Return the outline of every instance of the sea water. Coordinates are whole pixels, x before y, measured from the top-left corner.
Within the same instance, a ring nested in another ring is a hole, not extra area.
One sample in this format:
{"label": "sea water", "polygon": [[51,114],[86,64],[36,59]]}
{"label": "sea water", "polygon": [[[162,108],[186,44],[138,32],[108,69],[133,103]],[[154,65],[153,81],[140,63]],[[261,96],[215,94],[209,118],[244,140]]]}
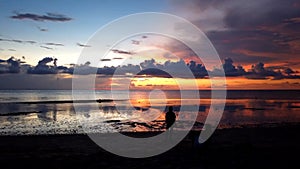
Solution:
{"label": "sea water", "polygon": [[[193,130],[201,130],[210,109],[211,99],[211,91],[184,91],[193,93],[199,92],[200,99],[186,97],[182,98],[180,91],[160,91],[157,93],[158,97],[150,91],[114,91],[113,95],[110,91],[80,91],[80,99],[87,102],[72,103],[73,98],[71,90],[2,90],[0,93],[0,135],[25,135],[54,134],[67,134],[97,132],[101,133],[127,131],[160,131],[165,130],[164,121],[164,114],[166,110],[166,106],[174,106],[174,110],[178,117],[177,121],[182,122],[180,126],[175,126],[175,129],[185,129],[184,125],[185,121],[179,118],[189,119],[190,111],[197,111],[198,115]],[[278,125],[288,123],[296,123],[300,122],[300,91],[296,90],[236,90],[232,91],[227,91],[226,103],[219,128],[246,127],[262,125]],[[199,104],[198,110],[181,109],[182,99],[186,99],[189,101],[183,103],[192,105]],[[110,99],[113,101],[103,102],[95,102],[99,99]],[[92,93],[96,100],[89,98]]]}

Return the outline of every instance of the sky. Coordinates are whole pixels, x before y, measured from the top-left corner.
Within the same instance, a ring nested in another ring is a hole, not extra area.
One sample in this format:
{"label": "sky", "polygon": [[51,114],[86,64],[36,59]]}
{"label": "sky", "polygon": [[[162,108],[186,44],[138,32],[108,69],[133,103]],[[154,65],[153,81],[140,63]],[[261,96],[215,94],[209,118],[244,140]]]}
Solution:
{"label": "sky", "polygon": [[[29,0],[25,1],[7,0],[0,0],[0,76],[1,80],[0,89],[70,89],[73,76],[72,65],[77,64],[77,60],[84,48],[96,47],[89,45],[89,39],[103,26],[121,17],[135,13],[148,12],[160,12],[172,14],[186,19],[204,32],[218,53],[223,65],[215,65],[214,69],[206,70],[203,64],[191,49],[173,39],[154,35],[142,35],[131,37],[111,49],[106,59],[101,59],[102,65],[95,89],[107,89],[110,85],[115,85],[122,89],[122,81],[134,72],[150,68],[161,69],[165,71],[172,71],[172,66],[187,66],[195,76],[199,89],[209,89],[210,85],[207,72],[213,74],[213,78],[218,78],[218,71],[223,68],[227,77],[227,88],[232,89],[300,89],[300,2],[296,0],[257,0],[253,1],[239,0],[222,1],[218,0],[190,0],[186,1],[174,0],[146,0],[136,1],[132,0],[116,1],[73,1],[69,0],[39,1]],[[165,74],[152,69],[146,72],[147,77],[136,76],[132,79],[131,87],[149,89],[159,88],[176,89],[176,85],[170,83]],[[95,70],[94,65],[82,63],[78,66],[84,73],[80,76],[88,76]],[[119,77],[112,80],[111,75],[117,66],[122,67]],[[190,79],[178,74],[177,80],[188,86]],[[198,66],[193,68],[193,60]],[[122,27],[126,30],[126,24]],[[108,48],[113,44],[107,44]],[[109,67],[104,70],[103,66]]]}

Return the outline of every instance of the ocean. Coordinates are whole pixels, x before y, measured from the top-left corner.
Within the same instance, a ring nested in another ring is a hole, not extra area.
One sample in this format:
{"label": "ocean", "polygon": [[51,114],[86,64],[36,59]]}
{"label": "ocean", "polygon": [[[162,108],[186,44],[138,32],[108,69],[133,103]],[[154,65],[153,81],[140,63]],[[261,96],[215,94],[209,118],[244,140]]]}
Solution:
{"label": "ocean", "polygon": [[[70,134],[95,132],[100,133],[127,131],[133,132],[156,131],[161,131],[165,130],[164,123],[164,114],[166,110],[166,106],[174,106],[174,110],[178,117],[177,121],[182,122],[180,126],[174,126],[175,130],[185,129],[184,122],[188,119],[191,113],[189,107],[199,103],[198,114],[193,130],[201,130],[204,122],[208,114],[212,100],[210,91],[186,91],[186,93],[191,93],[199,92],[200,99],[185,97],[186,101],[185,109],[181,111],[182,97],[180,91],[130,91],[129,96],[126,91],[114,91],[112,95],[110,91],[95,91],[95,99],[89,97],[92,91],[79,91],[81,100],[73,104],[72,90],[0,90],[0,135],[32,135],[55,134]],[[227,96],[223,114],[220,122],[218,128],[227,128],[244,127],[281,125],[287,123],[296,123],[300,122],[300,90],[231,90],[227,92]],[[103,102],[95,102],[100,98]],[[184,117],[183,121],[180,117]]]}

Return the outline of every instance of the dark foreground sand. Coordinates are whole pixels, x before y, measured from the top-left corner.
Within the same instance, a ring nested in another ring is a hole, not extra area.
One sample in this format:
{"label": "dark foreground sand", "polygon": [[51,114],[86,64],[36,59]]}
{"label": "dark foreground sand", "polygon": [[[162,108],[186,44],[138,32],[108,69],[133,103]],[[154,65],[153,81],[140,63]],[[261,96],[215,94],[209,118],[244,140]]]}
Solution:
{"label": "dark foreground sand", "polygon": [[[154,169],[163,168],[169,169],[188,168],[221,168],[223,169],[228,168],[232,169],[237,168],[295,168],[300,169],[300,144],[299,125],[285,125],[280,127],[272,127],[268,128],[264,127],[217,130],[205,146],[195,146],[190,138],[196,133],[191,133],[182,142],[172,149],[165,153],[157,156],[143,159],[133,159],[116,156],[100,148],[85,135],[61,135],[39,136],[0,136],[0,168],[49,168],[53,169],[60,168],[117,168],[126,168],[139,169],[150,168]],[[152,133],[130,133],[133,135],[151,135]]]}

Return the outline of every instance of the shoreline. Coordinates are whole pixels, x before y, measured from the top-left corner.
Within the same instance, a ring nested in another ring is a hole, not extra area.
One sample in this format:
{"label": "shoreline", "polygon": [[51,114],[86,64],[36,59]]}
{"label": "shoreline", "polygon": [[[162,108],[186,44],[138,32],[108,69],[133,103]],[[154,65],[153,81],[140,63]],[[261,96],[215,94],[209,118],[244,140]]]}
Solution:
{"label": "shoreline", "polygon": [[[134,159],[122,157],[112,154],[104,150],[95,144],[88,136],[83,134],[57,135],[4,136],[0,136],[0,162],[7,168],[13,168],[17,166],[27,167],[40,167],[39,164],[44,163],[42,168],[140,168],[236,168],[299,168],[298,157],[296,153],[300,153],[300,137],[299,133],[300,125],[286,125],[286,126],[246,128],[222,129],[217,129],[208,142],[199,146],[193,142],[194,135],[200,134],[199,132],[193,131],[177,145],[170,150],[157,156],[141,159]],[[136,137],[148,137],[158,132],[130,132],[125,134]]]}
{"label": "shoreline", "polygon": [[[90,132],[88,133],[80,128],[79,129],[81,130],[73,130],[73,132],[69,132],[65,131],[58,132],[52,131],[54,132],[41,132],[33,134],[31,133],[24,133],[20,132],[18,133],[14,133],[4,132],[0,130],[0,138],[8,136],[7,137],[11,136],[14,137],[21,136],[19,137],[28,136],[61,136],[78,135],[99,134],[104,134],[102,135],[108,134],[121,133],[127,135],[150,135],[147,137],[151,137],[152,135],[156,135],[166,131],[164,127],[159,130],[139,131],[109,131],[101,133],[94,133]],[[240,129],[248,129],[269,128],[280,128],[285,127],[300,126],[300,122],[267,122],[265,123],[256,123],[234,124],[222,124],[218,125],[216,131],[218,131],[226,129],[233,129],[231,130]],[[204,124],[202,123],[195,122],[194,127],[190,132],[196,133],[202,131],[202,128]],[[117,122],[121,122],[118,120],[110,120],[105,123]],[[182,130],[173,129],[178,131],[179,132],[184,131]],[[201,128],[199,128],[199,125],[201,125]]]}

